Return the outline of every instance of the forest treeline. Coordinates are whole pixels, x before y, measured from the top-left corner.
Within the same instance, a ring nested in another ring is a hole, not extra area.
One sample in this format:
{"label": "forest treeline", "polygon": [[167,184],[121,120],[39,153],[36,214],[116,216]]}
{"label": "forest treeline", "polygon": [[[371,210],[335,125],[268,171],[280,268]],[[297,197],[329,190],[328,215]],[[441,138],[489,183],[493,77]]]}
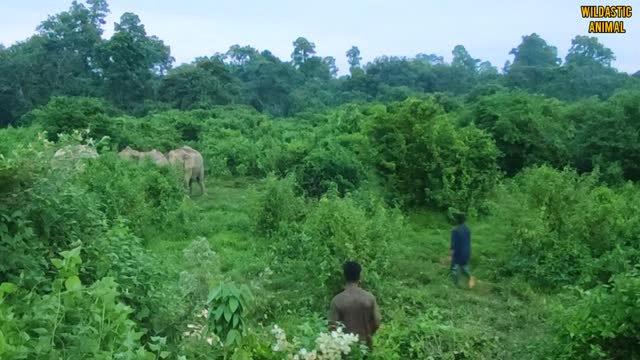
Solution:
{"label": "forest treeline", "polygon": [[595,96],[606,100],[618,89],[640,86],[640,72],[630,75],[611,67],[616,55],[595,38],[576,35],[564,60],[560,59],[557,49],[535,33],[522,37],[522,42],[510,51],[514,61],[505,63],[501,70],[489,62],[474,58],[461,44],[452,50],[453,58],[450,64],[437,54],[418,54],[413,57],[380,56],[368,63],[362,63],[359,48],[355,46],[345,52],[350,67],[348,75],[339,76],[334,57],[317,55],[314,42],[301,36],[294,40],[290,59],[280,59],[268,50],[260,50],[250,46],[233,45],[227,51],[197,58],[191,63],[175,66],[169,47],[163,40],[149,34],[137,14],[124,13],[116,24],[111,38],[103,38],[109,8],[106,0],[87,0],[86,4],[74,2],[68,10],[51,16],[39,25],[35,34],[27,39],[6,47],[0,46],[0,125],[17,124],[25,113],[48,102],[52,96],[83,96],[103,98],[116,108],[132,115],[144,115],[150,111],[170,108],[185,109],[204,108],[215,105],[247,104],[262,112],[277,116],[289,116],[305,111],[313,111],[349,102],[384,101],[398,101],[416,94],[441,93],[474,97],[496,87],[523,90],[569,101]]}

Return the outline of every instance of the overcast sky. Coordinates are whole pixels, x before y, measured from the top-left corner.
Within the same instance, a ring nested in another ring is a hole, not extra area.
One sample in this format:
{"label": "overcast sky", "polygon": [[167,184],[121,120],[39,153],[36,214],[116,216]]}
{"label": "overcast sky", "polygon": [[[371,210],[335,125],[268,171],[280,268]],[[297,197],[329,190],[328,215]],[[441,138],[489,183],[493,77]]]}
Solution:
{"label": "overcast sky", "polygon": [[[451,60],[451,51],[456,44],[463,44],[473,57],[488,60],[500,68],[513,57],[507,53],[520,43],[522,35],[536,32],[552,45],[558,48],[560,57],[564,58],[574,35],[588,35],[589,20],[581,18],[580,5],[634,5],[640,3],[629,0],[601,0],[595,1],[559,0],[474,0],[443,1],[439,0],[333,0],[311,1],[275,0],[134,0],[110,0],[111,15],[108,19],[105,36],[111,36],[113,24],[123,12],[130,11],[139,15],[149,34],[156,35],[170,46],[177,63],[190,62],[196,57],[225,51],[233,44],[250,45],[260,50],[268,49],[284,60],[288,60],[292,51],[292,42],[300,35],[315,43],[318,55],[335,57],[341,74],[348,68],[344,53],[353,45],[359,46],[364,62],[381,55],[413,56],[418,53],[434,53]],[[37,25],[49,15],[65,10],[70,6],[71,0],[0,0],[0,42],[7,46],[33,34]],[[598,36],[602,42],[613,50],[618,59],[614,64],[618,69],[632,73],[640,70],[640,5],[634,17],[625,20],[626,34],[603,34]]]}

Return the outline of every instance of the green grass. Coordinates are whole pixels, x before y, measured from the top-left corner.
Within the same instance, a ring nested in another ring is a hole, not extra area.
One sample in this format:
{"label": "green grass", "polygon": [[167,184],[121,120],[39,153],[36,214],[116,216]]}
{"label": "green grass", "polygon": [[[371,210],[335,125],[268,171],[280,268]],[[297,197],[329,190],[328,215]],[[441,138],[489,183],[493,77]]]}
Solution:
{"label": "green grass", "polygon": [[[456,327],[482,332],[496,338],[503,350],[505,358],[531,358],[527,347],[547,332],[546,317],[547,299],[516,278],[508,281],[495,281],[500,260],[508,256],[506,243],[500,225],[487,220],[469,222],[473,238],[472,272],[477,279],[477,286],[473,289],[454,287],[448,276],[448,256],[451,225],[447,221],[444,214],[432,212],[416,212],[407,215],[409,231],[406,237],[398,239],[391,249],[391,268],[378,295],[385,324],[406,322],[428,309],[435,307],[445,315],[449,323]],[[225,276],[242,281],[251,281],[272,262],[268,248],[268,241],[253,233],[252,202],[262,185],[244,180],[227,181],[210,181],[207,195],[193,198],[200,217],[193,225],[198,231],[196,235],[206,237],[219,258],[221,271]],[[174,235],[170,238],[161,237],[155,241],[147,241],[150,249],[173,265],[178,273],[184,265],[183,249],[189,245],[191,238],[178,238]],[[276,273],[273,280],[277,293],[270,296],[287,298],[301,289],[287,290],[287,278],[279,278]],[[281,316],[287,316],[286,310]]]}

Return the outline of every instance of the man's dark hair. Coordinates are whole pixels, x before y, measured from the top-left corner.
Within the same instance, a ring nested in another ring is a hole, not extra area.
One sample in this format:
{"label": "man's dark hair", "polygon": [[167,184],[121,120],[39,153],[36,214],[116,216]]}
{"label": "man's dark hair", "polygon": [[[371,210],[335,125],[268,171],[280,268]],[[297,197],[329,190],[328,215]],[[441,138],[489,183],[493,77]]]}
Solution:
{"label": "man's dark hair", "polygon": [[343,267],[345,280],[350,283],[352,283],[356,282],[360,280],[361,266],[356,262],[350,261],[345,262],[345,263]]}
{"label": "man's dark hair", "polygon": [[465,214],[461,213],[456,213],[454,216],[454,218],[456,222],[456,224],[460,225],[464,223],[466,220]]}

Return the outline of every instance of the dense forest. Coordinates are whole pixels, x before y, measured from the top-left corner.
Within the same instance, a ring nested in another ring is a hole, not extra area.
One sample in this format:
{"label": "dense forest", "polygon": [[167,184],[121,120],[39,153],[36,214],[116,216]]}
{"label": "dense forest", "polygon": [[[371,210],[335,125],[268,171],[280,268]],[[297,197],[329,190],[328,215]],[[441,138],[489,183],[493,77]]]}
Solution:
{"label": "dense forest", "polygon": [[[615,54],[595,37],[575,36],[565,57],[537,34],[524,35],[502,68],[473,57],[462,44],[453,48],[451,64],[440,55],[423,53],[410,57],[381,56],[364,64],[357,46],[344,50],[350,66],[348,74],[339,77],[334,58],[317,54],[314,42],[301,36],[292,42],[291,59],[279,59],[269,51],[241,45],[175,67],[169,46],[148,32],[137,14],[123,13],[110,38],[103,37],[109,8],[105,0],[86,0],[44,20],[29,39],[0,48],[0,359],[362,359],[366,351],[341,332],[327,332],[328,302],[343,288],[342,263],[355,259],[363,265],[362,286],[376,295],[383,318],[370,359],[640,359],[640,152],[640,71],[632,75],[614,69]],[[125,148],[166,153],[185,145],[197,150],[203,156],[207,192],[185,191],[180,168],[124,160],[117,154]],[[449,278],[448,253],[453,214],[466,213],[473,236],[472,270],[478,281],[474,288],[455,287]],[[96,150],[95,158],[54,161],[61,150],[81,146]]]}

